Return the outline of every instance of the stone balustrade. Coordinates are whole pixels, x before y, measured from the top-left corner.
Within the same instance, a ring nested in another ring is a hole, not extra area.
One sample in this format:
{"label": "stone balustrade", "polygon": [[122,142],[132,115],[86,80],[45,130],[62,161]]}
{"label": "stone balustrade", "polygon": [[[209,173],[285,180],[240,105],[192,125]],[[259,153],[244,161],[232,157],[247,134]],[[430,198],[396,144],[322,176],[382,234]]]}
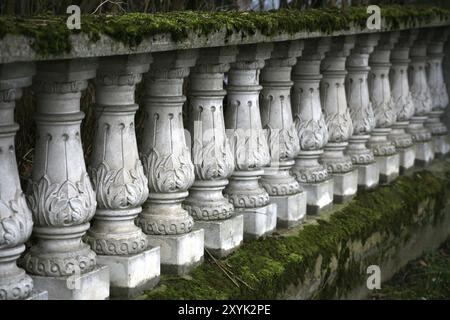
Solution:
{"label": "stone balustrade", "polygon": [[[289,228],[302,222],[308,214],[318,214],[332,205],[350,200],[358,191],[389,183],[415,165],[425,166],[435,157],[442,157],[449,153],[448,131],[443,119],[449,101],[443,67],[448,36],[448,22],[432,21],[413,29],[403,26],[374,31],[355,28],[329,35],[300,33],[271,39],[255,36],[240,42],[235,38],[229,43],[216,39],[209,44],[176,47],[176,42],[137,51],[120,49],[99,54],[99,48],[81,51],[75,56],[36,58],[35,54],[21,54],[17,61],[6,53],[0,60],[0,136],[0,299],[78,299],[105,299],[111,296],[132,296],[156,285],[161,273],[187,274],[204,260],[204,252],[219,258],[227,256],[246,241],[270,235],[278,228]],[[14,121],[15,102],[29,86],[36,100],[34,118],[36,129],[32,173],[24,195],[19,179],[14,139],[18,126]],[[80,108],[81,96],[91,81],[95,89],[95,129],[92,152],[86,164],[80,125],[85,117]],[[138,146],[135,116],[140,107],[143,114],[143,133]],[[141,80],[143,95],[139,106],[134,95]],[[5,40],[0,40],[0,48],[6,48]]]}

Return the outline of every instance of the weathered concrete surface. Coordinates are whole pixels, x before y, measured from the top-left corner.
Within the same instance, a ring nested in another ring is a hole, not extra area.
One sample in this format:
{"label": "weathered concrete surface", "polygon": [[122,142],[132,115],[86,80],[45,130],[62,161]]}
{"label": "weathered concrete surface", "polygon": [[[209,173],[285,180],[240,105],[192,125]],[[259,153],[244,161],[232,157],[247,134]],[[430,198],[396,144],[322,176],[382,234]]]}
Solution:
{"label": "weathered concrete surface", "polygon": [[[225,27],[223,31],[214,33],[207,36],[200,36],[196,34],[192,34],[182,41],[176,42],[172,40],[170,34],[165,34],[157,35],[143,40],[140,45],[132,48],[125,44],[117,41],[108,36],[103,35],[96,43],[89,40],[89,36],[85,34],[76,34],[71,36],[71,42],[72,48],[71,52],[53,56],[40,56],[32,49],[32,39],[22,36],[11,35],[9,34],[0,40],[0,63],[8,63],[18,61],[31,61],[96,57],[164,51],[181,49],[210,47],[214,47],[226,45],[249,44],[265,42],[272,42],[329,36],[348,35],[361,33],[378,32],[381,30],[373,30],[363,29],[359,27],[350,26],[348,30],[342,30],[333,32],[328,34],[323,32],[317,31],[312,32],[308,31],[300,32],[293,34],[282,33],[275,36],[265,36],[258,32],[253,35],[242,36],[241,32],[235,32],[227,37]],[[417,28],[442,26],[448,24],[448,22],[436,19],[428,23],[417,23]],[[387,31],[393,29],[383,27],[385,24],[382,18],[381,31]],[[405,25],[400,25],[396,30],[411,29]]]}

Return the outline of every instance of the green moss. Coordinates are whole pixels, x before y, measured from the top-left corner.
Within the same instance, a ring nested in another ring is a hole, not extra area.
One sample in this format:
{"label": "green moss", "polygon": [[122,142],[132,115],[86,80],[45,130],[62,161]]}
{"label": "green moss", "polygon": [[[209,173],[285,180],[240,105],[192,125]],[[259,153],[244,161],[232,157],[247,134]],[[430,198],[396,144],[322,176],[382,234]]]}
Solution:
{"label": "green moss", "polygon": [[[305,279],[305,275],[318,269],[324,278],[333,274],[334,280],[330,281],[317,293],[316,298],[329,298],[343,295],[362,281],[365,271],[360,269],[367,263],[372,264],[386,257],[389,246],[383,242],[383,250],[378,250],[380,254],[369,256],[362,264],[360,258],[353,257],[348,245],[358,242],[364,243],[376,233],[383,234],[383,240],[389,237],[397,239],[407,231],[434,220],[434,216],[441,214],[450,184],[449,174],[450,164],[447,162],[445,170],[448,174],[443,177],[438,177],[427,171],[416,172],[410,177],[400,177],[392,185],[378,188],[370,192],[361,192],[349,205],[325,218],[318,218],[317,223],[309,224],[296,231],[246,243],[236,252],[227,258],[216,263],[209,259],[186,279],[163,276],[160,286],[155,290],[148,292],[141,298],[152,299],[274,299],[291,285],[300,285]],[[331,271],[332,260],[337,264],[337,270]]]}
{"label": "green moss", "polygon": [[[71,47],[69,36],[73,33],[82,32],[88,34],[92,41],[97,41],[103,33],[130,46],[139,45],[143,39],[159,34],[169,33],[174,41],[184,40],[192,32],[205,36],[212,33],[225,30],[227,36],[241,32],[241,36],[252,35],[259,31],[266,36],[272,36],[283,33],[293,34],[302,31],[310,32],[315,31],[329,32],[348,29],[353,25],[365,27],[367,18],[366,7],[351,7],[344,10],[334,8],[301,10],[293,9],[284,9],[276,11],[262,12],[237,12],[233,11],[208,13],[187,11],[152,14],[135,13],[120,15],[82,16],[82,31],[71,31],[66,28],[66,17],[45,16],[32,18],[20,18],[4,16],[0,16],[0,39],[9,33],[26,35],[34,39],[34,49],[41,55],[57,54],[70,51]],[[428,22],[435,18],[442,19],[450,19],[450,10],[433,7],[403,6],[382,6],[381,13],[389,27],[395,28],[402,24],[413,26],[419,23]]]}

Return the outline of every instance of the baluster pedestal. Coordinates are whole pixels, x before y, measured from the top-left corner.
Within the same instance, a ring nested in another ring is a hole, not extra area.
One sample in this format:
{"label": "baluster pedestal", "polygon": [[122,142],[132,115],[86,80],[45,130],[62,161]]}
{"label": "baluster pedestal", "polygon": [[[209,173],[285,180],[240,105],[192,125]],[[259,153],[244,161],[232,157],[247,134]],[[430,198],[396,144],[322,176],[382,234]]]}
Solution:
{"label": "baluster pedestal", "polygon": [[345,79],[347,72],[345,68],[346,59],[354,45],[355,41],[355,36],[346,36],[334,38],[330,49],[327,53],[321,64],[321,69],[323,77],[320,85],[322,106],[329,135],[328,142],[324,148],[324,153],[321,158],[322,163],[333,177],[334,183],[333,189],[334,195],[334,202],[339,203],[343,203],[349,201],[356,195],[358,182],[358,171],[353,166],[350,156],[344,153],[348,145],[348,141],[353,132],[352,121],[349,108],[347,106],[347,101],[345,89]]}
{"label": "baluster pedestal", "polygon": [[38,65],[38,71],[33,83],[37,99],[37,107],[35,118],[37,126],[36,143],[32,176],[27,195],[34,222],[33,235],[35,240],[24,258],[25,268],[32,276],[36,288],[48,291],[49,299],[95,300],[109,298],[109,268],[96,264],[96,255],[82,239],[96,210],[96,198],[85,165],[80,132],[80,125],[84,115],[80,110],[81,91],[87,88],[87,80],[95,77],[96,65],[95,60],[86,59],[82,60],[71,60],[44,62]]}
{"label": "baluster pedestal", "polygon": [[148,180],[149,188],[149,196],[137,221],[147,235],[147,239],[150,245],[154,247],[160,246],[161,254],[161,271],[167,273],[184,274],[189,272],[203,261],[204,245],[204,229],[193,229],[194,221],[187,211],[182,207],[182,203],[188,195],[188,190],[194,182],[194,169],[189,149],[187,145],[183,126],[182,107],[186,99],[182,92],[184,78],[189,75],[189,68],[195,64],[198,51],[192,50],[157,53],[153,55],[154,59],[151,70],[145,77],[145,116],[144,135],[141,148],[141,157]]}
{"label": "baluster pedestal", "polygon": [[230,62],[234,61],[237,53],[236,46],[217,48],[210,48],[201,50],[197,65],[192,71],[190,77],[189,100],[189,118],[190,131],[193,141],[192,156],[196,179],[190,190],[190,195],[184,202],[184,207],[194,219],[196,228],[203,228],[205,235],[205,246],[211,254],[220,257],[226,256],[237,249],[243,243],[244,222],[242,213],[236,213],[233,206],[223,194],[223,190],[228,183],[228,179],[234,169],[234,160],[226,134],[223,113],[223,100],[226,92],[223,88],[224,73],[228,71]]}
{"label": "baluster pedestal", "polygon": [[292,67],[296,62],[296,57],[300,55],[302,51],[303,43],[299,41],[276,43],[272,55],[261,72],[260,82],[263,87],[260,97],[262,126],[267,132],[267,138],[271,160],[271,166],[265,168],[261,181],[262,185],[269,194],[270,202],[277,205],[277,226],[282,227],[292,227],[301,222],[306,217],[306,194],[290,171],[295,163],[294,159],[300,150],[300,145],[292,115],[290,91],[293,83],[290,79]]}
{"label": "baluster pedestal", "polygon": [[95,112],[97,121],[92,155],[89,168],[91,178],[96,192],[97,210],[91,227],[84,239],[97,254],[97,263],[108,266],[110,270],[110,291],[112,297],[131,297],[155,286],[159,280],[160,272],[160,247],[149,248],[146,236],[139,227],[135,226],[134,220],[142,210],[141,206],[148,197],[148,183],[138,153],[135,132],[135,113],[138,107],[134,102],[135,85],[141,81],[141,74],[149,70],[150,56],[145,54],[103,58],[97,71],[96,84],[96,101]]}
{"label": "baluster pedestal", "polygon": [[262,129],[259,106],[259,94],[262,88],[259,84],[259,75],[273,48],[273,44],[264,43],[255,45],[244,45],[239,47],[239,53],[237,57],[237,62],[233,63],[228,74],[227,99],[228,104],[225,113],[225,122],[235,163],[235,170],[230,178],[229,184],[225,190],[225,194],[234,206],[236,211],[244,213],[244,238],[257,238],[271,233],[275,230],[277,219],[276,204],[270,202],[269,193],[258,183],[264,172],[263,168],[270,164],[270,156],[265,133]]}

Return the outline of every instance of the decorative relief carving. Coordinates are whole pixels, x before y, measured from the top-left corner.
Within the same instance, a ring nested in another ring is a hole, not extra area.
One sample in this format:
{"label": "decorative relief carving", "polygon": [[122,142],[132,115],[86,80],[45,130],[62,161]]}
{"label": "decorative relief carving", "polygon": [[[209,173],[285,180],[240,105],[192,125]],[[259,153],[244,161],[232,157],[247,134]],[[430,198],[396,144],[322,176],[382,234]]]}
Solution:
{"label": "decorative relief carving", "polygon": [[160,193],[170,193],[174,192],[187,191],[194,181],[194,167],[190,159],[190,154],[187,147],[183,147],[181,153],[177,154],[169,153],[161,154],[154,146],[148,155],[146,154],[141,155],[142,162],[144,167],[144,171],[148,178],[150,191]]}
{"label": "decorative relief carving", "polygon": [[352,162],[350,158],[347,159],[349,160],[343,159],[337,159],[337,161],[330,160],[322,158],[322,162],[326,167],[329,173],[344,173],[349,172],[353,170],[353,166]]}
{"label": "decorative relief carving", "polygon": [[76,225],[88,222],[94,215],[96,207],[96,197],[91,185],[88,175],[85,172],[81,177],[80,181],[74,182],[67,180],[62,183],[52,183],[51,179],[46,175],[37,181],[31,181],[29,185],[29,189],[27,193],[27,198],[35,223],[40,226],[47,226],[60,227]]}
{"label": "decorative relief carving", "polygon": [[265,190],[261,188],[255,189],[250,191],[252,192],[245,193],[245,190],[239,190],[239,193],[234,193],[227,190],[225,191],[225,195],[228,199],[233,205],[234,207],[239,208],[255,208],[264,206],[269,204],[269,195]]}
{"label": "decorative relief carving", "polygon": [[188,202],[185,202],[183,206],[195,220],[202,220],[206,221],[211,220],[220,220],[227,219],[231,217],[233,212],[233,206],[230,202],[225,199],[222,201],[215,201],[208,204],[203,201],[195,201],[195,199],[190,198]]}
{"label": "decorative relief carving", "polygon": [[100,208],[115,209],[122,209],[138,207],[144,203],[148,196],[147,177],[145,176],[143,167],[140,160],[137,159],[134,169],[128,170],[124,168],[117,170],[112,170],[106,162],[104,161],[97,166],[97,168],[91,168],[90,173],[96,193],[97,203]]}
{"label": "decorative relief carving", "polygon": [[97,74],[97,76],[95,80],[95,82],[103,86],[113,86],[111,85],[120,86],[133,86],[142,81],[142,75],[138,73],[134,73],[132,74]]}
{"label": "decorative relief carving", "polygon": [[379,128],[383,128],[392,126],[395,123],[396,119],[396,115],[394,109],[394,103],[392,99],[387,100],[389,101],[382,101],[379,103],[373,105],[374,113],[376,121],[376,127]]}
{"label": "decorative relief carving", "polygon": [[151,214],[151,218],[146,218],[141,215],[136,220],[137,225],[141,227],[145,234],[164,235],[172,235],[189,233],[193,227],[193,221],[192,217],[188,216],[185,218],[182,216],[172,216],[170,215],[166,216]]}
{"label": "decorative relief carving", "polygon": [[327,126],[329,134],[329,142],[334,142],[336,143],[348,141],[348,140],[351,135],[353,131],[353,127],[350,114],[348,107],[343,113],[338,112],[336,113],[328,113],[327,110],[324,110],[325,122]]}
{"label": "decorative relief carving", "polygon": [[294,122],[297,133],[299,140],[301,150],[317,150],[322,149],[324,145],[328,142],[328,129],[322,114],[321,113],[319,119],[303,119],[300,113],[294,116]]}
{"label": "decorative relief carving", "polygon": [[193,145],[192,154],[193,158],[195,175],[197,179],[204,180],[224,179],[230,176],[234,169],[234,164],[233,155],[230,148],[228,140],[225,138],[223,143],[217,144],[216,140],[212,139],[206,143],[204,143],[199,139],[195,139]]}
{"label": "decorative relief carving", "polygon": [[277,154],[279,159],[274,160],[292,159],[299,153],[300,149],[298,137],[294,125],[288,128],[276,129],[272,128],[269,124],[264,127],[267,133],[267,140],[270,152],[272,159],[275,154]]}
{"label": "decorative relief carving", "polygon": [[289,195],[296,194],[302,191],[302,190],[299,184],[296,180],[291,177],[292,178],[288,180],[290,181],[285,181],[278,183],[271,182],[269,179],[262,179],[260,182],[261,184],[268,193],[269,195],[274,196],[285,196]]}
{"label": "decorative relief carving", "polygon": [[412,97],[411,92],[407,91],[409,92],[405,95],[400,95],[397,99],[393,99],[393,103],[395,107],[395,109],[397,113],[397,120],[400,121],[406,121],[410,119],[414,114],[414,103]]}
{"label": "decorative relief carving", "polygon": [[[2,281],[0,281],[0,300],[21,300],[25,299],[29,297],[33,288],[33,283],[32,278],[26,275],[18,280],[16,278],[10,279],[12,280],[5,283]],[[8,279],[0,279],[5,281]]]}
{"label": "decorative relief carving", "polygon": [[114,239],[110,238],[105,239],[95,238],[87,235],[84,237],[84,241],[89,244],[92,249],[98,254],[105,255],[123,255],[136,254],[141,252],[147,249],[148,243],[145,237],[138,236],[136,237],[130,237],[118,239]]}
{"label": "decorative relief carving", "polygon": [[68,82],[59,82],[36,79],[33,82],[33,89],[39,92],[54,93],[58,93],[62,94],[67,93],[76,93],[82,91],[86,89],[88,84],[86,80],[80,80]]}
{"label": "decorative relief carving", "polygon": [[327,169],[323,166],[321,165],[317,165],[319,166],[307,167],[301,167],[295,166],[291,169],[291,173],[295,176],[297,181],[304,183],[315,183],[324,181],[328,179],[329,179],[329,173]]}
{"label": "decorative relief carving", "polygon": [[25,197],[21,191],[17,189],[15,198],[7,203],[6,203],[0,199],[0,248],[10,248],[24,243],[30,237],[33,224],[31,213],[26,203]]}

